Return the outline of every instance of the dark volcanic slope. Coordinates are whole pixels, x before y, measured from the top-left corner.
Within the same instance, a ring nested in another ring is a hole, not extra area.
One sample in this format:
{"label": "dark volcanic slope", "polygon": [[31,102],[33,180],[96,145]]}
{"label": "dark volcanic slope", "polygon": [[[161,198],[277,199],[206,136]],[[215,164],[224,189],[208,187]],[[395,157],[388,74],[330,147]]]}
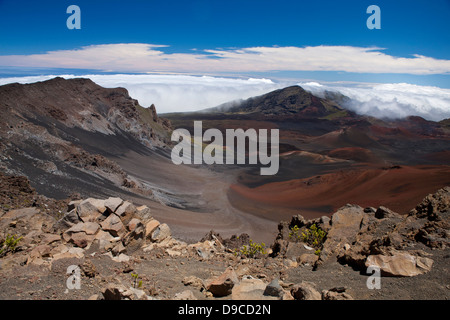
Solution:
{"label": "dark volcanic slope", "polygon": [[169,138],[170,123],[166,120],[158,118],[154,106],[145,109],[122,88],[106,89],[87,79],[70,79],[56,78],[47,81],[24,85],[15,83],[0,87],[0,148],[1,152],[0,169],[9,173],[28,176],[37,191],[45,195],[62,198],[76,191],[85,195],[103,195],[120,192],[145,192],[123,169],[109,158],[122,155],[131,150],[140,153],[150,153],[159,148],[165,148]]}
{"label": "dark volcanic slope", "polygon": [[332,101],[316,97],[299,86],[293,86],[273,91],[264,95],[248,99],[240,103],[230,106],[223,105],[216,108],[216,110],[220,110],[229,113],[255,113],[261,116],[274,115],[278,117],[288,117],[292,119],[299,118],[315,118],[328,116],[336,113],[345,112],[345,110]]}

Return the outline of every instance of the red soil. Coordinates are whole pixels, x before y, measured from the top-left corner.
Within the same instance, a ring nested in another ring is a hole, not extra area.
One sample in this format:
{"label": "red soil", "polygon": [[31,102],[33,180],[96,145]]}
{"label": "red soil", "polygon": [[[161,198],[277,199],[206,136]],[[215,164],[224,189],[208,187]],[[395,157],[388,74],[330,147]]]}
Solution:
{"label": "red soil", "polygon": [[360,162],[375,162],[376,158],[370,150],[364,148],[354,147],[348,147],[344,148],[341,148],[335,149],[329,152],[328,155],[329,156],[333,158],[336,158],[348,160],[352,160]]}
{"label": "red soil", "polygon": [[443,163],[450,163],[450,150],[445,150],[445,151],[433,153],[428,154],[428,155],[424,157],[429,160],[438,162]]}
{"label": "red soil", "polygon": [[419,135],[417,135],[412,133],[404,128],[395,127],[391,128],[383,126],[372,125],[371,127],[370,125],[370,131],[377,136],[391,136],[400,135],[404,137],[414,138],[415,137]]}
{"label": "red soil", "polygon": [[324,155],[311,152],[298,150],[293,151],[284,152],[279,155],[284,158],[298,157],[302,157],[304,158],[311,163],[319,164],[324,163],[326,163],[343,162],[343,158],[336,159],[332,157]]}
{"label": "red soil", "polygon": [[294,213],[298,213],[308,218],[312,218],[324,215],[330,215],[338,208],[348,203],[357,204],[363,207],[377,207],[382,205],[402,214],[406,214],[420,202],[427,195],[435,192],[440,188],[450,184],[450,166],[412,166],[387,169],[378,168],[360,169],[327,174],[310,178],[270,183],[254,188],[249,188],[245,186],[236,184],[231,185],[228,196],[233,206],[247,212],[273,220],[280,220],[287,219]]}

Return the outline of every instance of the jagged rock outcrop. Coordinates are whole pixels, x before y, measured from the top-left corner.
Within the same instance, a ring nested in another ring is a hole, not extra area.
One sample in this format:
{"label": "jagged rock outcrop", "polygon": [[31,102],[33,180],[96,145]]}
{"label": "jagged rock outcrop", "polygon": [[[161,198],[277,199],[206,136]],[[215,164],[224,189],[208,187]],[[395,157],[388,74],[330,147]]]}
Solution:
{"label": "jagged rock outcrop", "polygon": [[[450,218],[450,188],[446,187],[428,196],[414,209],[407,216],[403,216],[385,207],[373,208],[364,208],[354,205],[348,205],[341,208],[331,216],[331,220],[318,219],[307,221],[299,215],[293,217],[290,223],[284,222],[280,223],[278,236],[272,247],[274,254],[294,258],[302,264],[310,264],[317,268],[328,261],[336,259],[342,263],[348,264],[359,270],[366,270],[370,265],[380,268],[382,276],[414,276],[429,272],[434,264],[431,256],[420,249],[419,242],[433,249],[447,249],[449,242]],[[326,239],[320,249],[320,253],[316,259],[306,252],[303,245],[290,238],[289,234],[294,226],[300,227],[300,231],[309,228],[313,223],[327,232]]]}
{"label": "jagged rock outcrop", "polygon": [[[161,224],[156,220],[151,217],[149,208],[145,206],[141,206],[137,208],[131,203],[118,198],[111,197],[104,200],[90,198],[69,203],[69,208],[76,206],[55,224],[57,227],[73,224],[69,229],[65,230],[62,236],[65,241],[73,244],[78,247],[89,249],[92,245],[96,246],[100,251],[107,252],[111,254],[113,258],[122,259],[126,259],[126,254],[131,254],[141,248],[148,242],[160,242],[170,236],[170,228],[165,224]],[[150,237],[145,236],[149,233]]]}
{"label": "jagged rock outcrop", "polygon": [[[26,208],[12,210],[0,217],[0,224],[2,231],[2,238],[6,238],[6,234],[20,233],[24,239],[21,243],[23,252],[27,252],[26,257],[27,263],[50,264],[55,260],[73,257],[82,258],[89,249],[102,254],[108,254],[113,260],[126,261],[132,253],[153,242],[160,242],[170,237],[170,228],[165,224],[161,224],[151,217],[149,208],[145,206],[136,207],[131,203],[118,198],[111,197],[107,199],[98,199],[90,198],[83,200],[71,201],[68,205],[68,211],[59,219],[42,212],[37,208]],[[152,225],[151,236],[146,238],[146,225]]]}
{"label": "jagged rock outcrop", "polygon": [[[450,187],[445,187],[437,192],[429,195],[417,206],[409,213],[408,217],[402,227],[403,229],[407,230],[408,228],[413,230],[408,235],[418,241],[423,243],[429,247],[434,248],[439,248],[443,249],[450,246],[450,235],[449,231],[450,227]],[[417,227],[414,229],[410,228],[413,224]]]}

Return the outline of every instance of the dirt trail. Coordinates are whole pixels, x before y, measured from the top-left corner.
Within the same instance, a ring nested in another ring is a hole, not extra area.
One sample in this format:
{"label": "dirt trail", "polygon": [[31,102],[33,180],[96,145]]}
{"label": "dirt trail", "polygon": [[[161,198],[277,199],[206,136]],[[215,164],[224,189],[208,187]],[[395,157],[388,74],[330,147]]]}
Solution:
{"label": "dirt trail", "polygon": [[224,172],[214,171],[207,167],[198,167],[186,165],[178,166],[173,164],[168,158],[142,155],[130,151],[122,158],[114,159],[124,170],[144,183],[158,190],[155,196],[160,199],[160,203],[143,198],[136,198],[132,200],[150,207],[155,218],[170,225],[175,236],[186,241],[197,241],[212,229],[227,237],[236,234],[246,233],[256,241],[272,241],[276,233],[277,219],[268,219],[236,209],[229,201],[228,192],[230,185],[235,182],[240,169],[231,169]]}

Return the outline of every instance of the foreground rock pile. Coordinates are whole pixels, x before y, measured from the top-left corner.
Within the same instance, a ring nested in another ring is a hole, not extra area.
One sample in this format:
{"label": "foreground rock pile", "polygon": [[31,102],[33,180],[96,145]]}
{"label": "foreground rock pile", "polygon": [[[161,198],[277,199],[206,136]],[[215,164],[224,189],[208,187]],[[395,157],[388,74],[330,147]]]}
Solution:
{"label": "foreground rock pile", "polygon": [[[131,202],[118,198],[76,200],[69,202],[65,214],[51,215],[36,206],[0,212],[0,240],[3,244],[10,236],[21,237],[17,247],[2,251],[0,258],[0,288],[9,298],[26,299],[179,299],[298,300],[362,299],[367,297],[364,286],[367,279],[366,271],[370,267],[379,268],[382,277],[406,277],[410,278],[426,275],[436,268],[446,264],[447,251],[449,247],[450,213],[450,188],[446,187],[427,197],[405,217],[385,208],[363,208],[356,205],[346,205],[330,216],[306,221],[301,215],[293,216],[290,222],[280,222],[278,237],[269,248],[251,258],[239,252],[239,248],[250,243],[248,235],[234,236],[226,240],[212,231],[197,243],[187,243],[174,238],[168,225],[155,220],[147,206],[136,206]],[[298,238],[293,237],[293,229],[300,234],[314,226],[327,233],[322,243],[314,247]],[[85,290],[71,290],[66,289],[67,268],[74,265],[80,268],[80,276]],[[445,292],[450,289],[445,282],[437,285]],[[443,270],[437,270],[437,277],[446,277]],[[347,278],[339,280],[334,274],[345,274]]]}
{"label": "foreground rock pile", "polygon": [[294,216],[290,223],[282,222],[279,226],[279,234],[274,246],[279,253],[287,257],[292,252],[298,251],[299,244],[289,241],[288,233],[294,225],[304,229],[315,224],[328,232],[320,254],[317,258],[309,254],[299,255],[299,261],[310,261],[316,269],[320,266],[336,259],[343,264],[347,264],[358,270],[365,271],[370,265],[380,268],[382,276],[391,276],[408,277],[426,273],[431,270],[433,263],[431,255],[420,248],[421,243],[430,249],[445,249],[450,247],[449,233],[450,227],[450,188],[446,187],[434,194],[428,196],[405,217],[384,207],[374,208],[363,208],[357,205],[346,205],[333,214],[331,218],[323,217],[315,220],[305,221],[302,216]]}

